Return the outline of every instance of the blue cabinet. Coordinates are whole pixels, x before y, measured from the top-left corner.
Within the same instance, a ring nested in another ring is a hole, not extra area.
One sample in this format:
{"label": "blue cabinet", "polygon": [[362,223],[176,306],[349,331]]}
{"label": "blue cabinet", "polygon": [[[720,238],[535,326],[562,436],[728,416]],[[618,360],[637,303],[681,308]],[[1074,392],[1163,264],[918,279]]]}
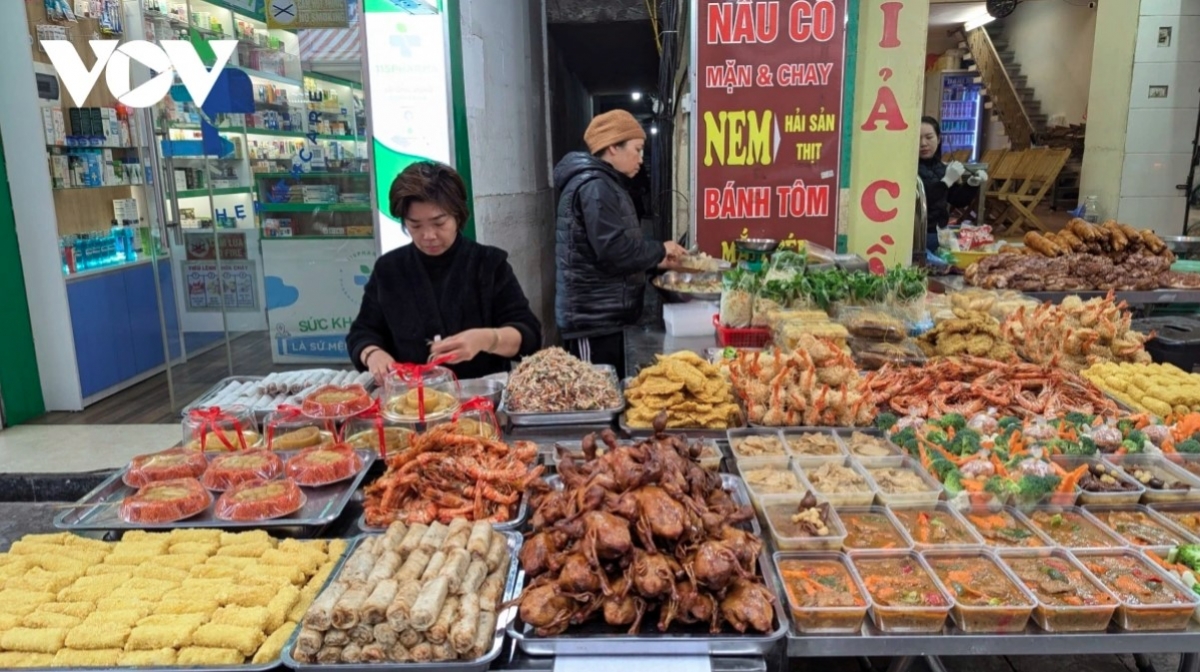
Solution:
{"label": "blue cabinet", "polygon": [[[82,393],[85,398],[120,384],[165,363],[153,269],[150,264],[140,264],[88,277],[71,280],[67,287]],[[174,359],[181,354],[173,283],[169,260],[159,261],[159,279],[168,331],[168,346]]]}

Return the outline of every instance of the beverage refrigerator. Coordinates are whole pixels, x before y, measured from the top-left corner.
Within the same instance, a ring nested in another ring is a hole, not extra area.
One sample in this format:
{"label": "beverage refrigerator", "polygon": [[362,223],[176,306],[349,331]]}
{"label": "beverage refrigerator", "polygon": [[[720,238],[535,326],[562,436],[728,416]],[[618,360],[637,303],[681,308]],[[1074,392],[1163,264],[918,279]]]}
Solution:
{"label": "beverage refrigerator", "polygon": [[944,156],[963,150],[969,150],[970,154],[966,161],[973,162],[978,161],[983,148],[983,115],[982,84],[975,81],[979,76],[977,72],[957,71],[942,71],[941,76],[941,89],[939,117],[941,123],[943,152]]}

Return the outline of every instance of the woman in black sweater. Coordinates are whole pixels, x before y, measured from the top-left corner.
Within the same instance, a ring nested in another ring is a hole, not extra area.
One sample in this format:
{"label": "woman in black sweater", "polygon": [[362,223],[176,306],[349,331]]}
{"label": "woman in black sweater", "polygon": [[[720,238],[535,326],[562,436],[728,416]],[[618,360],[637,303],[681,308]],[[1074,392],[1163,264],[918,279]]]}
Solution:
{"label": "woman in black sweater", "polygon": [[960,208],[969,205],[978,191],[979,184],[987,178],[985,173],[971,176],[965,185],[960,180],[967,171],[961,162],[956,161],[946,164],[941,161],[942,152],[941,131],[938,120],[926,115],[922,119],[919,152],[918,175],[924,187],[928,207],[927,228],[927,248],[935,253],[938,249],[937,230],[949,224],[949,206]]}
{"label": "woman in black sweater", "polygon": [[474,242],[460,235],[468,216],[465,185],[458,173],[448,166],[433,162],[418,162],[407,167],[393,180],[389,196],[391,216],[401,221],[413,242],[379,257],[365,288],[360,311],[346,338],[352,360],[359,370],[370,370],[380,382],[394,362],[424,363],[434,358],[449,357],[449,368],[462,380],[507,371],[512,360],[534,353],[541,347],[541,325],[531,309],[503,250]]}

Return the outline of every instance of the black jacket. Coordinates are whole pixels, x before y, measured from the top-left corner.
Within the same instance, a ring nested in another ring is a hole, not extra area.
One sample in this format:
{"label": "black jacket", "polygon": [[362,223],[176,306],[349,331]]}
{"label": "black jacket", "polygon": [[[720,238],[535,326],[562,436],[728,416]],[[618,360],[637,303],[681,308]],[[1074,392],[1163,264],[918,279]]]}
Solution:
{"label": "black jacket", "polygon": [[635,323],[643,311],[646,274],[664,260],[665,249],[662,243],[644,240],[634,205],[629,193],[627,178],[605,162],[584,152],[574,152],[565,156],[554,169],[554,185],[560,192],[556,218],[556,321],[564,340],[620,333],[624,326]]}
{"label": "black jacket", "polygon": [[[359,314],[351,326],[347,341],[353,363],[360,370],[365,370],[360,354],[368,346],[378,346],[392,355],[397,362],[426,363],[430,354],[429,342],[436,336],[449,337],[468,329],[512,326],[523,335],[517,358],[537,352],[541,345],[541,324],[532,312],[503,250],[480,244],[460,236],[448,254],[454,254],[445,270],[445,281],[441,296],[437,296],[420,252],[411,244],[389,252],[378,259],[366,285]],[[473,360],[450,366],[459,378],[468,379],[509,370],[509,359],[482,353]]]}
{"label": "black jacket", "polygon": [[943,181],[946,171],[946,165],[936,156],[929,159],[920,159],[918,165],[918,174],[924,186],[928,210],[927,232],[934,233],[938,227],[946,227],[949,221],[949,206],[960,208],[965,207],[971,203],[978,190],[960,181],[951,187],[947,187]]}

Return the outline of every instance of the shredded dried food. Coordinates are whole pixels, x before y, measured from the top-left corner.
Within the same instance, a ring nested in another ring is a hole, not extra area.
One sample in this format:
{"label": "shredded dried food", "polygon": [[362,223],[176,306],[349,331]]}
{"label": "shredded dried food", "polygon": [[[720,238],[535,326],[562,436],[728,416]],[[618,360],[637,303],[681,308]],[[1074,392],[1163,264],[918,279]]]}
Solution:
{"label": "shredded dried food", "polygon": [[902,468],[876,468],[868,470],[882,492],[893,494],[907,494],[927,492],[933,488],[920,475],[910,469]]}
{"label": "shredded dried food", "polygon": [[869,485],[864,477],[852,468],[836,462],[828,462],[806,472],[809,481],[818,492],[826,494],[834,494],[848,492],[861,492],[869,490]]}
{"label": "shredded dried food", "polygon": [[506,392],[507,410],[520,413],[550,413],[593,410],[614,409],[621,407],[620,394],[612,377],[558,347],[543,350],[523,360],[510,377]]}
{"label": "shredded dried food", "polygon": [[799,491],[799,483],[795,474],[785,466],[779,467],[763,467],[742,472],[748,488],[759,494],[780,494]]}
{"label": "shredded dried food", "polygon": [[840,447],[835,437],[829,434],[815,433],[788,435],[786,438],[792,453],[796,455],[811,456],[823,456],[836,455],[840,453]]}
{"label": "shredded dried food", "polygon": [[777,437],[766,435],[753,435],[735,439],[731,442],[733,450],[740,457],[781,456],[786,454],[781,442]]}

